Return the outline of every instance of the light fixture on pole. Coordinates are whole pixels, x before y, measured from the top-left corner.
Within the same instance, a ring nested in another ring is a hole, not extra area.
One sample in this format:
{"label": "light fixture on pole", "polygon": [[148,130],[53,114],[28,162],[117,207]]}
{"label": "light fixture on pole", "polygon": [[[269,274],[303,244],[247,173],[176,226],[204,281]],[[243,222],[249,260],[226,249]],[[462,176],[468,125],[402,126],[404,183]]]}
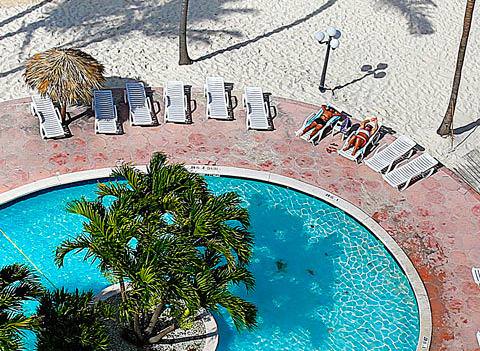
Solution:
{"label": "light fixture on pole", "polygon": [[314,34],[314,38],[321,44],[327,44],[327,48],[323,67],[322,72],[319,88],[320,92],[323,93],[327,90],[325,87],[325,81],[327,68],[330,54],[330,50],[334,50],[338,48],[340,43],[339,40],[341,34],[340,30],[334,27],[328,27],[325,32],[318,31]]}

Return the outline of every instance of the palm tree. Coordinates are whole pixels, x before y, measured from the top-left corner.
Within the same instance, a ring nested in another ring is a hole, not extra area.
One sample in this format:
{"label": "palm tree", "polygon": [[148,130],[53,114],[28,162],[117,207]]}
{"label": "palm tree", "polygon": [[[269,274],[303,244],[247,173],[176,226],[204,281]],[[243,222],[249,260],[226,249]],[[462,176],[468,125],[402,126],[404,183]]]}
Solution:
{"label": "palm tree", "polygon": [[[61,245],[57,252],[57,262],[61,263],[69,251],[85,251],[88,257],[98,258],[107,267],[104,271],[114,271],[117,277],[129,282],[120,306],[121,322],[127,327],[134,342],[140,344],[156,343],[178,327],[189,327],[201,308],[213,311],[223,305],[230,313],[238,328],[251,328],[255,326],[256,310],[254,305],[232,294],[228,289],[231,284],[242,284],[248,289],[254,289],[254,280],[247,268],[251,257],[253,238],[247,229],[249,224],[248,212],[240,206],[241,202],[237,194],[229,193],[217,196],[208,191],[204,177],[188,172],[181,164],[167,164],[165,155],[156,152],[152,157],[146,172],[142,172],[129,165],[123,165],[113,170],[112,177],[125,178],[126,182],[99,183],[96,201],[89,202],[83,199],[75,202],[69,207],[85,217],[84,232],[76,238]],[[102,207],[102,199],[106,196],[114,196],[114,201],[109,208]],[[160,322],[167,327],[159,329]]]}
{"label": "palm tree", "polygon": [[37,314],[39,321],[39,326],[36,332],[37,336],[37,351],[65,350],[84,351],[104,351],[109,350],[109,338],[104,319],[110,311],[106,309],[107,305],[99,301],[92,303],[93,299],[93,295],[92,291],[81,293],[77,290],[73,293],[69,293],[62,289],[51,292],[46,292],[40,299],[40,304],[37,309]]}
{"label": "palm tree", "polygon": [[472,22],[475,0],[467,0],[462,35],[459,47],[456,67],[449,104],[445,115],[440,126],[436,132],[441,136],[446,136],[452,133],[453,121],[461,79],[464,60],[471,26]]}
{"label": "palm tree", "polygon": [[186,35],[188,19],[188,10],[189,0],[182,0],[181,9],[180,23],[179,28],[179,65],[189,65],[193,62],[189,56],[187,46],[187,37]]}
{"label": "palm tree", "polygon": [[36,321],[35,317],[28,317],[23,314],[23,302],[36,299],[40,297],[43,291],[38,277],[30,272],[27,267],[19,264],[14,264],[0,268],[0,350],[18,351],[23,349],[21,338],[24,330],[31,330],[36,326]]}
{"label": "palm tree", "polygon": [[54,48],[44,52],[35,54],[27,60],[24,75],[26,83],[31,88],[38,91],[42,96],[47,95],[54,101],[58,102],[61,107],[61,111],[62,123],[66,120],[67,105],[78,104],[78,103],[90,105],[92,98],[92,90],[100,88],[105,81],[104,72],[104,67],[98,61],[88,54],[80,50],[68,48],[69,49]]}
{"label": "palm tree", "polygon": [[68,212],[82,216],[88,220],[84,225],[84,232],[72,239],[68,239],[63,242],[57,247],[55,261],[59,267],[63,266],[65,257],[69,252],[74,251],[79,252],[83,250],[85,254],[84,259],[97,263],[102,273],[114,281],[120,284],[122,300],[125,299],[125,283],[124,281],[125,273],[121,268],[130,266],[133,253],[133,249],[129,244],[137,231],[140,224],[138,220],[133,219],[133,214],[127,213],[125,209],[119,208],[118,204],[113,204],[107,208],[100,200],[94,201],[89,201],[82,197],[81,199],[73,201],[66,206]]}

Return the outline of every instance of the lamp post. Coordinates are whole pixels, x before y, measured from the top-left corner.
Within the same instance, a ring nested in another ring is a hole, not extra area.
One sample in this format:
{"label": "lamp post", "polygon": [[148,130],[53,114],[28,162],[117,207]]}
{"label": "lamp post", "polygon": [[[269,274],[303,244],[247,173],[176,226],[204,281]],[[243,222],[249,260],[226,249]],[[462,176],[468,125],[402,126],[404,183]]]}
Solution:
{"label": "lamp post", "polygon": [[340,43],[339,40],[341,34],[340,30],[334,27],[328,27],[325,32],[318,31],[314,34],[314,38],[321,44],[327,44],[327,48],[323,67],[322,72],[319,88],[320,92],[323,93],[327,90],[325,86],[325,81],[327,68],[330,54],[330,50],[334,50],[338,48]]}

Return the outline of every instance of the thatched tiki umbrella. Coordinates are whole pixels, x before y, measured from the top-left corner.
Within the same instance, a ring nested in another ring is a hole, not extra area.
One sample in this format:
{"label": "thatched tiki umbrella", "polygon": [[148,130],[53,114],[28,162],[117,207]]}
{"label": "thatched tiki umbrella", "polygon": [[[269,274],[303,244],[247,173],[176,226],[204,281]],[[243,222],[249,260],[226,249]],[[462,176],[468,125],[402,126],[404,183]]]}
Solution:
{"label": "thatched tiki umbrella", "polygon": [[100,88],[106,79],[103,77],[104,67],[98,61],[88,54],[76,49],[66,49],[54,48],[41,53],[36,54],[27,60],[24,76],[26,82],[31,88],[36,90],[42,95],[47,95],[54,101],[60,103],[62,122],[65,122],[67,105],[78,104],[83,104],[90,105],[92,98],[92,90]]}

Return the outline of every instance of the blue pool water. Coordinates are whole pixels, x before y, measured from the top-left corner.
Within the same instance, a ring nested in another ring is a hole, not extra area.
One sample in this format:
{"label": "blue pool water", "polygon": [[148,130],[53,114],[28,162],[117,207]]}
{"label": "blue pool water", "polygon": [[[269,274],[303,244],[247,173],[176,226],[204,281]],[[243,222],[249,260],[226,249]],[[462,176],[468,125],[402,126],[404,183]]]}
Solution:
{"label": "blue pool water", "polygon": [[[215,192],[235,191],[241,196],[251,215],[251,229],[255,236],[254,256],[251,268],[256,278],[256,290],[245,298],[255,303],[259,309],[258,328],[252,332],[236,332],[230,319],[223,312],[216,316],[220,333],[219,351],[264,351],[268,350],[323,351],[388,351],[415,351],[419,330],[418,308],[411,288],[403,272],[382,244],[368,231],[345,213],[319,200],[291,190],[269,184],[239,179],[208,177],[209,186]],[[82,255],[68,255],[63,268],[57,269],[53,262],[55,247],[71,235],[81,231],[82,218],[66,213],[64,209],[67,202],[80,197],[94,198],[95,183],[88,183],[54,190],[32,196],[0,209],[0,226],[23,250],[49,278],[55,285],[75,289],[100,291],[109,284],[98,272],[97,268],[82,260]],[[25,260],[4,238],[0,236],[0,266]],[[29,338],[28,350],[33,350],[33,340]]]}

